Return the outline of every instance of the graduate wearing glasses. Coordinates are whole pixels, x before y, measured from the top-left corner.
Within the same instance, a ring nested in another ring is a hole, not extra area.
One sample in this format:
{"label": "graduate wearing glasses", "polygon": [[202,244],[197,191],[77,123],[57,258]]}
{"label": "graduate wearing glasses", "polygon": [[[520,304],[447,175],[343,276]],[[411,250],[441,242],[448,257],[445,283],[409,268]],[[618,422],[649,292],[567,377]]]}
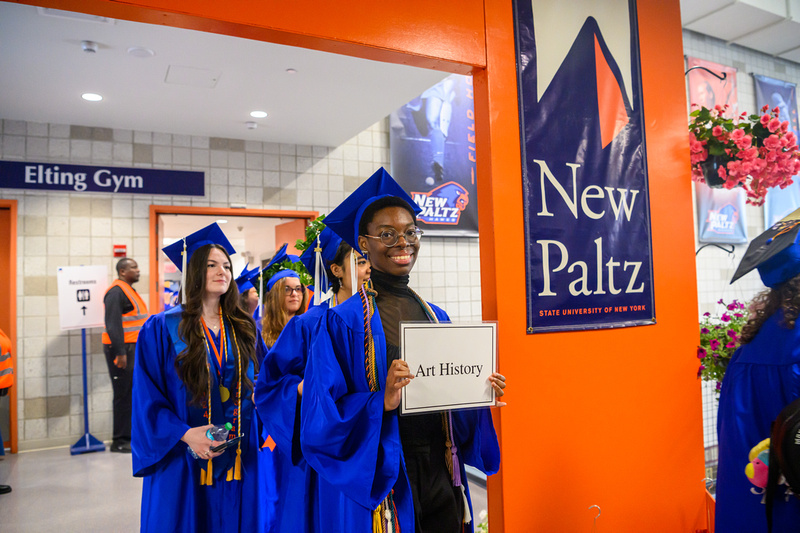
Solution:
{"label": "graduate wearing glasses", "polygon": [[291,318],[303,314],[307,306],[307,297],[306,288],[301,281],[299,273],[294,268],[303,268],[297,256],[285,253],[288,245],[284,244],[273,257],[269,264],[264,269],[268,280],[265,287],[264,305],[262,323],[262,337],[268,349],[276,342],[279,335]]}
{"label": "graduate wearing glasses", "polygon": [[212,426],[230,423],[229,439],[250,433],[253,411],[252,394],[258,359],[262,358],[266,347],[257,335],[254,321],[239,305],[239,292],[232,280],[230,253],[236,253],[216,222],[163,249],[167,255],[182,272],[182,305],[151,317],[142,328],[136,347],[136,365],[134,371],[132,433],[133,474],[144,479],[142,494],[141,531],[233,532],[262,530],[269,526],[257,523],[257,475],[255,435],[246,435],[235,446],[216,452],[211,449],[217,443],[205,434]]}
{"label": "graduate wearing glasses", "polygon": [[[370,283],[359,290],[358,294],[326,312],[315,335],[305,373],[300,419],[302,455],[319,476],[319,493],[340,495],[340,505],[319,506],[319,530],[331,531],[452,533],[474,530],[465,467],[467,463],[490,475],[499,469],[499,448],[488,408],[401,417],[397,413],[402,390],[413,378],[406,363],[399,359],[399,325],[401,321],[449,322],[445,311],[424,301],[408,285],[408,276],[419,254],[422,231],[414,224],[419,208],[385,170],[381,168],[327,217],[325,223],[353,247],[365,253],[371,264]],[[498,373],[489,378],[497,396],[503,396],[506,379]]]}

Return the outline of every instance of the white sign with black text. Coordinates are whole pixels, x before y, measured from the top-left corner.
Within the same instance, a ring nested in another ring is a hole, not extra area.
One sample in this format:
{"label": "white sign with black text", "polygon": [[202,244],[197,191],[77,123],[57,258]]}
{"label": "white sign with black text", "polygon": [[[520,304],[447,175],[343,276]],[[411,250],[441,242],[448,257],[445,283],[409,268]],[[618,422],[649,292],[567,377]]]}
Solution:
{"label": "white sign with black text", "polygon": [[400,411],[402,415],[493,406],[495,398],[489,379],[496,368],[497,322],[467,323],[445,323],[441,324],[409,322],[402,322],[400,326],[401,358],[407,363],[414,378],[402,391]]}
{"label": "white sign with black text", "polygon": [[57,278],[60,325],[62,330],[104,327],[104,298],[108,283],[108,266],[88,265],[90,266],[74,266],[58,267]]}

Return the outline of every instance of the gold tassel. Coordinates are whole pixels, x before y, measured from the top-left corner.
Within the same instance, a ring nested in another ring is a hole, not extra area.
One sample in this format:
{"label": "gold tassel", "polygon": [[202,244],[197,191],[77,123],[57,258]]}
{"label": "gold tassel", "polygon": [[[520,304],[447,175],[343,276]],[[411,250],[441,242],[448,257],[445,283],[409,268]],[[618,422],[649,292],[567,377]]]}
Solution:
{"label": "gold tassel", "polygon": [[375,510],[373,512],[373,533],[382,533],[383,528],[382,525],[381,514],[380,510],[381,506],[380,506]]}
{"label": "gold tassel", "polygon": [[228,469],[227,474],[226,481],[229,482],[233,480],[233,468],[229,468],[231,469]]}
{"label": "gold tassel", "polygon": [[206,475],[206,485],[211,486],[212,486],[213,482],[213,466],[212,459],[208,460]]}
{"label": "gold tassel", "polygon": [[233,476],[235,480],[242,481],[241,464],[241,447],[237,447],[237,453],[235,461],[234,472]]}
{"label": "gold tassel", "polygon": [[201,468],[200,485],[203,486],[206,484],[206,470]]}

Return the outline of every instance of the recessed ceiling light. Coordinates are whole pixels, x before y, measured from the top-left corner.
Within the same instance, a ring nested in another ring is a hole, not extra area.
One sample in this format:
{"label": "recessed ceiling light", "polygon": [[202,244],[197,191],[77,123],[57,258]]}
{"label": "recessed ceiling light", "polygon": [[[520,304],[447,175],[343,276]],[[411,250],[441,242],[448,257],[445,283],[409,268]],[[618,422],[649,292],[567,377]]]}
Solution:
{"label": "recessed ceiling light", "polygon": [[140,46],[135,46],[128,48],[127,52],[130,56],[140,58],[149,58],[154,56],[155,52],[148,48]]}
{"label": "recessed ceiling light", "polygon": [[256,118],[266,118],[268,115],[268,113],[264,111],[252,111],[250,114],[251,117]]}
{"label": "recessed ceiling light", "polygon": [[286,68],[286,73],[291,74],[296,74],[297,72],[297,70],[293,68],[288,68],[287,70]]}
{"label": "recessed ceiling light", "polygon": [[81,95],[84,100],[95,102],[100,101],[104,98],[101,95],[93,93],[85,93]]}
{"label": "recessed ceiling light", "polygon": [[224,224],[228,223],[228,220],[226,219],[219,219],[215,221],[217,222],[215,223],[220,224]]}

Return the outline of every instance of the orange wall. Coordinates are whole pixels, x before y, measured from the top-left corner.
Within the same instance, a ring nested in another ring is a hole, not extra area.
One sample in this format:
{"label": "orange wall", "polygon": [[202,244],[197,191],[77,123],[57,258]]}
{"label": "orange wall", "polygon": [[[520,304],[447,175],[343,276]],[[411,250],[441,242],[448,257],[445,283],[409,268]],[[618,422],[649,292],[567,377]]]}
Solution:
{"label": "orange wall", "polygon": [[511,2],[507,0],[407,0],[403,2],[376,2],[361,0],[308,0],[304,2],[157,0],[122,2],[106,0],[47,0],[38,4],[145,22],[169,24],[375,59],[458,72],[474,72],[478,124],[479,186],[483,318],[499,320],[500,369],[509,378],[508,406],[494,413],[502,439],[503,471],[489,482],[492,531],[590,531],[596,512],[588,506],[601,506],[597,532],[644,531],[692,532],[705,527],[701,403],[693,350],[697,340],[696,291],[690,182],[689,178],[679,0],[638,0],[650,190],[657,325],[613,330],[525,335],[525,304],[521,294],[524,264],[520,154]]}

